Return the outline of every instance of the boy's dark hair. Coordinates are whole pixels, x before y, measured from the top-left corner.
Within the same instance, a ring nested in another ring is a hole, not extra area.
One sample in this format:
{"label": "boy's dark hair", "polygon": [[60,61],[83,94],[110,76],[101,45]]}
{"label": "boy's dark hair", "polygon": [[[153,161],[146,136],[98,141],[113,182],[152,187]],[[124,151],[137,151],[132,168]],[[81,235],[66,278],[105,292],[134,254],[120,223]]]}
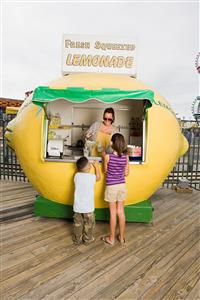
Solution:
{"label": "boy's dark hair", "polygon": [[83,157],[79,158],[76,162],[76,166],[78,171],[81,171],[85,168],[89,161],[88,160],[84,155]]}
{"label": "boy's dark hair", "polygon": [[105,113],[111,113],[112,115],[112,119],[113,119],[111,123],[112,124],[115,120],[115,113],[113,108],[112,107],[108,107],[110,108],[107,108],[104,110],[103,117],[105,116]]}
{"label": "boy's dark hair", "polygon": [[115,133],[112,137],[111,140],[113,144],[112,145],[113,150],[115,150],[118,154],[120,156],[124,153],[126,153],[126,145],[125,140],[123,135],[119,133]]}

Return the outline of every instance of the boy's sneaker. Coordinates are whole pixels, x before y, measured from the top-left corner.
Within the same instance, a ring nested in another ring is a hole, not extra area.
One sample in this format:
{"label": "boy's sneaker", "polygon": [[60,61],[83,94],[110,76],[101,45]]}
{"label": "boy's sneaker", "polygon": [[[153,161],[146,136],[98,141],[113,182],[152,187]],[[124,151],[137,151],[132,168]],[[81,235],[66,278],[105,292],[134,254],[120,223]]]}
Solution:
{"label": "boy's sneaker", "polygon": [[83,244],[87,246],[88,245],[94,242],[96,240],[93,238],[87,241],[83,241]]}
{"label": "boy's sneaker", "polygon": [[76,245],[81,245],[83,243],[82,238],[82,236],[80,239],[78,238],[74,235],[72,237],[73,244]]}
{"label": "boy's sneaker", "polygon": [[74,246],[75,245],[80,245],[84,243],[81,241],[73,241]]}

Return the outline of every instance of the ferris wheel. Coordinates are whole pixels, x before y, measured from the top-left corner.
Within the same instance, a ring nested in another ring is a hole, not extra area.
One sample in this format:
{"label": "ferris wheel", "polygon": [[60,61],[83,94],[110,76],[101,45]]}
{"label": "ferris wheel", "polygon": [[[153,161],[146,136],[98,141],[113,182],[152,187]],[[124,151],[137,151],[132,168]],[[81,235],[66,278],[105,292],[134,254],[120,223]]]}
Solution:
{"label": "ferris wheel", "polygon": [[192,108],[190,109],[192,109],[192,113],[198,125],[200,125],[200,96],[197,96],[195,100],[194,100],[192,104]]}

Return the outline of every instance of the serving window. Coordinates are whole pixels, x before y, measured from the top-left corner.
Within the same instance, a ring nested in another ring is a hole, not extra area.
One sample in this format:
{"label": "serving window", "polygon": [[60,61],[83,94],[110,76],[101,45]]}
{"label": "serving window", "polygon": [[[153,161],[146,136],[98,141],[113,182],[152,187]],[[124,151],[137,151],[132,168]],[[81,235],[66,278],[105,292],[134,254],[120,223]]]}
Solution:
{"label": "serving window", "polygon": [[104,110],[108,107],[112,107],[115,112],[115,122],[112,124],[117,127],[117,131],[124,135],[127,147],[130,163],[141,163],[145,161],[146,139],[146,108],[147,100],[138,100],[126,99],[113,103],[106,104],[96,100],[90,100],[83,103],[74,103],[63,99],[62,99],[47,103],[46,112],[44,142],[45,146],[44,155],[45,160],[50,161],[64,161],[69,162],[76,161],[81,155],[87,155],[92,160],[96,159],[101,161],[101,154],[99,150],[99,155],[93,155],[92,147],[99,147],[95,142],[91,143],[86,142],[85,137],[86,132],[93,123],[97,121],[102,121]]}

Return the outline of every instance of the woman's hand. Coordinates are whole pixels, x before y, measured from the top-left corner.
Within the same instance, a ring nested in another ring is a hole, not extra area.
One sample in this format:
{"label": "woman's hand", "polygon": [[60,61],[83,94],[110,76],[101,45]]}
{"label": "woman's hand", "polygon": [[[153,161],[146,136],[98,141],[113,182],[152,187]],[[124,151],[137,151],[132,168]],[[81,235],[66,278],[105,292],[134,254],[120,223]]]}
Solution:
{"label": "woman's hand", "polygon": [[85,136],[86,139],[90,139],[92,137],[92,133],[87,133]]}

